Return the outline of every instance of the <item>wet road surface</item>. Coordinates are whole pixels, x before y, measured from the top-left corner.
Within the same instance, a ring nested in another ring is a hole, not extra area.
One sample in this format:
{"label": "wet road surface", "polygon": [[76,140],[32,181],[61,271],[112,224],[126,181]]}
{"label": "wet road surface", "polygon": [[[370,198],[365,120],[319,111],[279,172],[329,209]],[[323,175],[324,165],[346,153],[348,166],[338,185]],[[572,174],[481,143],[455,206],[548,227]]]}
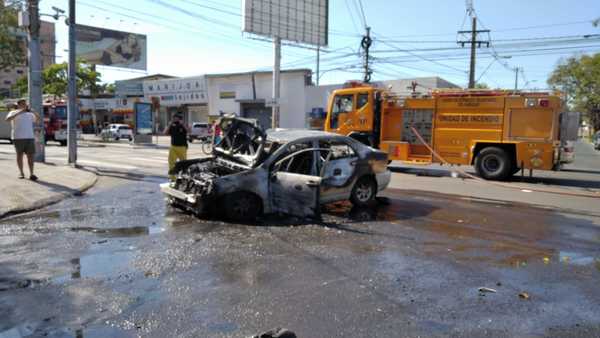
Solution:
{"label": "wet road surface", "polygon": [[[388,190],[378,207],[357,210],[343,203],[328,206],[321,222],[272,217],[254,225],[232,224],[214,220],[201,220],[166,207],[157,185],[160,177],[102,176],[97,187],[80,197],[70,199],[46,209],[0,221],[0,338],[41,336],[52,337],[246,337],[276,327],[287,327],[302,337],[525,337],[599,337],[600,333],[600,218],[592,215],[564,213],[518,205],[453,197],[430,193]],[[497,292],[478,292],[479,287],[491,288]]]}

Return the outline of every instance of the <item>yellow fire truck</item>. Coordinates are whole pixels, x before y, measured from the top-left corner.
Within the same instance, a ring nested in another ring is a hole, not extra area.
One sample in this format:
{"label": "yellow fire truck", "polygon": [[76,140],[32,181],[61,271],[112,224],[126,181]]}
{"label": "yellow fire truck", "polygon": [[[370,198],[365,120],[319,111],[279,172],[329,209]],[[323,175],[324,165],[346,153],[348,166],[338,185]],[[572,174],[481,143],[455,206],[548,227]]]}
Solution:
{"label": "yellow fire truck", "polygon": [[[429,97],[411,98],[394,97],[388,90],[364,84],[353,83],[346,88],[334,91],[329,99],[325,130],[350,136],[388,153],[389,159],[422,164],[441,162],[428,148],[433,150],[449,163],[460,165],[474,165],[479,176],[491,180],[503,180],[518,172],[520,168],[549,170],[558,168],[560,162],[559,117],[563,102],[559,96],[547,93],[532,93],[495,90],[436,90]],[[429,147],[423,144],[412,128],[416,130]]]}

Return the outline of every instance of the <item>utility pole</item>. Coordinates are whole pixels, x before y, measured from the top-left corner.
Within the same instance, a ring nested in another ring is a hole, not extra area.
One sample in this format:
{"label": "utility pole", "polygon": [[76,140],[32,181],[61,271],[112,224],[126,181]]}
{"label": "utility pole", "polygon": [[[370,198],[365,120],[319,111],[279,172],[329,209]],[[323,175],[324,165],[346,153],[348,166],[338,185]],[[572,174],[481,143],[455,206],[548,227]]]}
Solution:
{"label": "utility pole", "polygon": [[460,40],[456,42],[464,48],[466,44],[470,44],[471,50],[470,62],[469,81],[469,88],[474,88],[475,86],[476,49],[481,47],[482,44],[485,44],[488,48],[490,43],[489,40],[478,40],[478,33],[489,33],[491,30],[477,30],[477,20],[476,16],[472,16],[472,29],[468,31],[458,31],[458,34],[471,34],[471,40]]}
{"label": "utility pole", "polygon": [[76,74],[76,15],[75,0],[69,0],[69,7],[68,28],[69,32],[68,78],[68,103],[67,107],[68,131],[68,163],[72,165],[76,165],[77,157],[77,138],[76,121],[78,117],[77,97]]}
{"label": "utility pole", "polygon": [[364,69],[364,82],[368,84],[371,80],[372,70],[370,69],[369,60],[370,62],[369,50],[372,44],[372,39],[370,36],[370,30],[371,28],[367,26],[366,29],[366,35],[362,38],[361,42],[361,46],[364,51],[364,59],[363,63]]}
{"label": "utility pole", "polygon": [[320,68],[320,46],[317,47],[316,56],[316,86],[319,86]]}
{"label": "utility pole", "polygon": [[27,4],[29,17],[28,42],[28,81],[29,103],[31,110],[39,114],[41,118],[36,124],[36,130],[37,132],[35,162],[45,162],[45,145],[44,114],[42,104],[41,52],[40,45],[40,27],[39,0],[28,0]]}
{"label": "utility pole", "polygon": [[513,70],[515,70],[515,91],[519,90],[518,89],[518,76],[520,68],[521,67],[517,67]]}
{"label": "utility pole", "polygon": [[280,98],[280,78],[281,56],[281,37],[275,37],[273,42],[274,48],[274,61],[273,78],[272,119],[272,129],[279,128],[280,110],[279,104]]}

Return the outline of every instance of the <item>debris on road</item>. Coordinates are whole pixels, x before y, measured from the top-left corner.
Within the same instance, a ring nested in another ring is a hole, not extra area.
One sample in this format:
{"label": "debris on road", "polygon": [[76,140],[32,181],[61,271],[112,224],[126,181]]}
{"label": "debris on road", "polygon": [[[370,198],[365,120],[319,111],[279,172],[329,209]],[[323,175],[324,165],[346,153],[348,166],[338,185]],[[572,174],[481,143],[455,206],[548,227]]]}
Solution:
{"label": "debris on road", "polygon": [[526,300],[530,300],[530,296],[529,294],[525,292],[521,292],[520,294],[519,292],[519,298]]}
{"label": "debris on road", "polygon": [[477,290],[481,293],[497,293],[497,290],[491,288],[485,287],[481,287]]}
{"label": "debris on road", "polygon": [[253,336],[252,338],[297,338],[296,334],[293,332],[289,330],[281,328],[277,328],[258,335]]}

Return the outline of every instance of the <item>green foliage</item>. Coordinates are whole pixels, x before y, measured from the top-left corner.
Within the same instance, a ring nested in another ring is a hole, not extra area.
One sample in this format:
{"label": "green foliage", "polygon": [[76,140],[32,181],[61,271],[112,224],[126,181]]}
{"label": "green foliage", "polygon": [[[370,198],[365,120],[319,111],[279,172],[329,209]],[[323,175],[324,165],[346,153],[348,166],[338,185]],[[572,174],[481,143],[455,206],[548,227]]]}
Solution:
{"label": "green foliage", "polygon": [[569,109],[586,113],[590,123],[596,131],[600,129],[600,53],[592,55],[584,55],[576,57],[571,57],[559,63],[549,78],[547,83],[553,88],[562,91],[566,96]]}
{"label": "green foliage", "polygon": [[8,0],[0,2],[0,71],[24,64],[25,56],[24,42],[18,38],[16,34],[18,26],[17,14],[22,5],[22,1]]}
{"label": "green foliage", "polygon": [[[66,96],[68,85],[68,64],[66,63],[52,65],[44,69],[42,75],[43,89],[43,93],[52,95],[56,97]],[[100,85],[101,74],[93,69],[93,67],[82,62],[77,62],[77,87],[79,92],[87,90],[96,95],[103,92],[106,85]],[[18,90],[23,97],[28,93],[27,81],[26,76],[19,79],[12,89]]]}
{"label": "green foliage", "polygon": [[475,85],[475,89],[490,89],[489,85],[488,85],[485,83],[476,83]]}

